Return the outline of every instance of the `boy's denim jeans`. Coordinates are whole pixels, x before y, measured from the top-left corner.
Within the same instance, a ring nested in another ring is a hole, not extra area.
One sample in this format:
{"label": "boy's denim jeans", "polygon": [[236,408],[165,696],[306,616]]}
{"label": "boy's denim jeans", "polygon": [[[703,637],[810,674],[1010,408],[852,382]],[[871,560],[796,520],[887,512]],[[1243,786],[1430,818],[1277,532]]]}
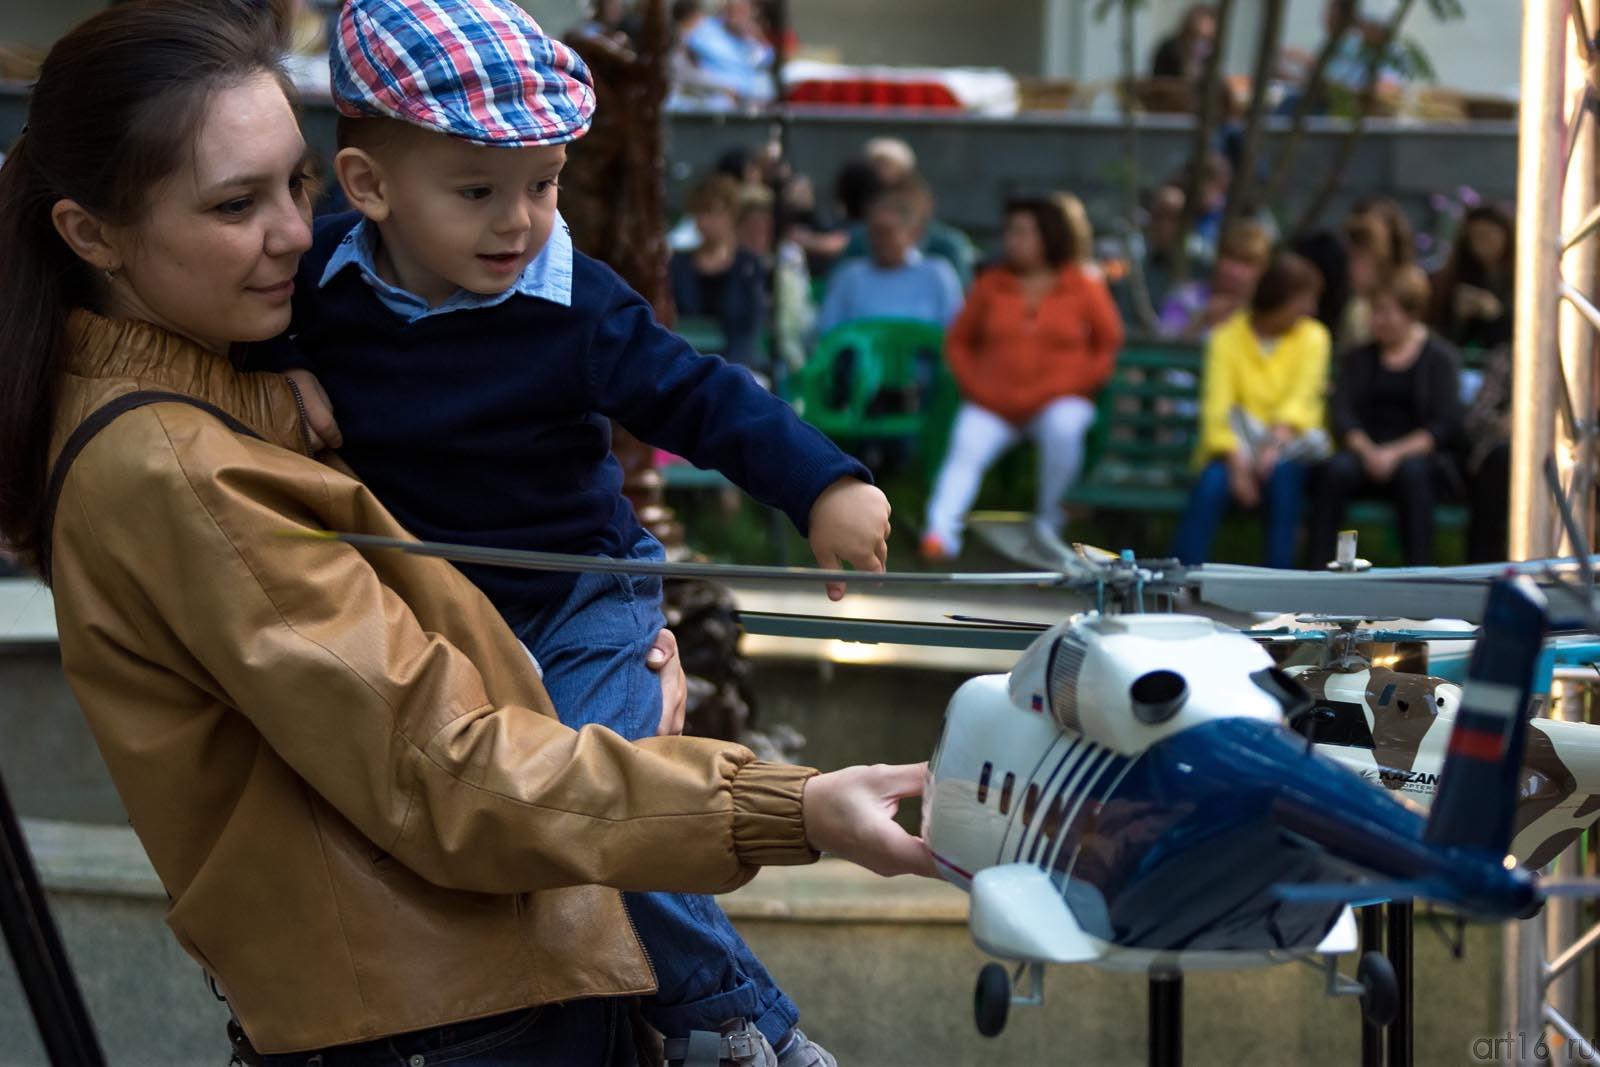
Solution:
{"label": "boy's denim jeans", "polygon": [[[575,728],[596,722],[631,740],[655,735],[662,710],[659,680],[644,659],[664,621],[661,606],[662,586],[658,577],[582,573],[565,602],[548,606],[516,632],[544,671],[544,683],[563,722]],[[775,1045],[798,1022],[798,1007],[782,992],[710,895],[625,893],[623,898],[652,963],[660,987],[654,998],[643,998],[645,1020],[668,1037],[684,1037],[692,1030],[713,1030],[732,1017],[746,1017]],[[630,554],[634,559],[664,559],[662,545],[644,532]]]}

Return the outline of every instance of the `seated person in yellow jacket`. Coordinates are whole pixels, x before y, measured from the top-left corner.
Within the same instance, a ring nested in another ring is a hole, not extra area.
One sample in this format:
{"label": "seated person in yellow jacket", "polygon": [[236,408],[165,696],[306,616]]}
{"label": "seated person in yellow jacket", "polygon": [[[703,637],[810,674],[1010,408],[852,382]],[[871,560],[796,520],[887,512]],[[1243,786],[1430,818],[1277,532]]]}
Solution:
{"label": "seated person in yellow jacket", "polygon": [[1288,252],[1275,257],[1260,279],[1247,308],[1221,323],[1208,339],[1204,361],[1197,463],[1201,468],[1180,524],[1174,553],[1184,564],[1202,563],[1209,555],[1214,535],[1230,503],[1263,510],[1268,566],[1293,567],[1307,467],[1327,454],[1323,403],[1331,348],[1327,329],[1313,317],[1322,285],[1320,275],[1306,259]]}

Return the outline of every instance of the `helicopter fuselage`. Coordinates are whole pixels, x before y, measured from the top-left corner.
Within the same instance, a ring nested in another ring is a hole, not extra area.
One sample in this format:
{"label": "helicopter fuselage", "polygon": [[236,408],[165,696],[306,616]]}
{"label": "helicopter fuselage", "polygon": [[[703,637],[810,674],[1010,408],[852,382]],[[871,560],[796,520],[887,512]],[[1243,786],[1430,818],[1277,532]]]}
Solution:
{"label": "helicopter fuselage", "polygon": [[[1042,671],[1050,697],[1029,696],[1030,682],[1013,675],[974,678],[951,700],[925,803],[925,834],[944,876],[967,889],[988,868],[1030,869],[1045,877],[1081,937],[1075,950],[1040,948],[1037,958],[1128,969],[1176,971],[1251,966],[1355,948],[1346,902],[1286,900],[1282,886],[1436,878],[1472,912],[1501,913],[1527,905],[1526,873],[1505,871],[1496,858],[1460,856],[1425,841],[1423,815],[1311,747],[1285,726],[1266,655],[1236,633],[1206,623],[1184,636],[1141,645],[1115,642],[1140,628],[1137,617],[1122,616],[1103,634],[1089,633],[1074,677],[1071,716],[1083,729],[1062,725],[1061,662],[1054,653]],[[1136,694],[1153,667],[1187,682],[1179,711],[1154,724],[1117,691]],[[1049,926],[1048,916],[1018,920]],[[1124,716],[1132,727],[1111,725]]]}

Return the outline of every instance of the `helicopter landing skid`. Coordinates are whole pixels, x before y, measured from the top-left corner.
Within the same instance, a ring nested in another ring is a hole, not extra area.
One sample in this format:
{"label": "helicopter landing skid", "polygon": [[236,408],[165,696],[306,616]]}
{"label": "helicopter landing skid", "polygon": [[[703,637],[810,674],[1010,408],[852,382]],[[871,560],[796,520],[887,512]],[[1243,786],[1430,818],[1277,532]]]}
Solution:
{"label": "helicopter landing skid", "polygon": [[1324,992],[1330,998],[1360,997],[1362,1014],[1374,1026],[1383,1027],[1393,1021],[1398,1009],[1398,983],[1393,964],[1382,952],[1370,951],[1362,954],[1358,966],[1356,978],[1351,979],[1339,971],[1339,955],[1332,953],[1323,954],[1321,962],[1302,956],[1303,962],[1324,972],[1325,979]]}

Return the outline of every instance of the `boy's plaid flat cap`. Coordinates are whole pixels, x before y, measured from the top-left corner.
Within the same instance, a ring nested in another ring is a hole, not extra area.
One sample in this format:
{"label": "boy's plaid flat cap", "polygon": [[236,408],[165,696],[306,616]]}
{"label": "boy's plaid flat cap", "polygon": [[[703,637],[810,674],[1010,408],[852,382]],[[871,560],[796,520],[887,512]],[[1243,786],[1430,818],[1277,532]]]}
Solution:
{"label": "boy's plaid flat cap", "polygon": [[590,125],[595,105],[592,78],[581,58],[564,44],[544,34],[535,21],[510,0],[349,0],[341,10],[331,61],[332,96],[340,113],[354,117],[389,117],[473,143],[501,147],[559,144],[581,137]]}

